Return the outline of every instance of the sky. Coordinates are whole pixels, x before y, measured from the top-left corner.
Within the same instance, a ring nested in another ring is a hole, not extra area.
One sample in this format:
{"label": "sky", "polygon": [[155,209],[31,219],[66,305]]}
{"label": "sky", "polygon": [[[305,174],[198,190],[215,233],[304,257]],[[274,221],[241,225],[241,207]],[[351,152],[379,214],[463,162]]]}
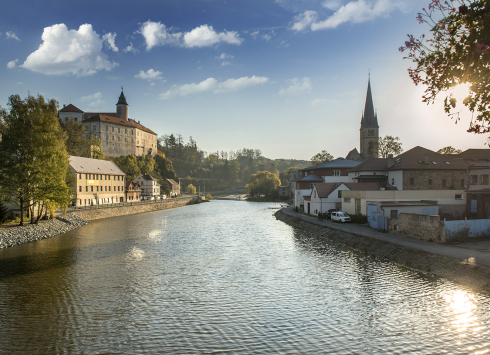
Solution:
{"label": "sky", "polygon": [[160,135],[181,134],[187,142],[191,135],[200,148],[208,153],[246,148],[260,149],[263,155],[272,159],[308,159],[325,149],[335,157],[345,157],[350,150],[359,147],[359,130],[369,76],[381,137],[391,135],[399,138],[405,151],[420,145],[433,151],[448,146],[464,150],[470,148],[486,148],[487,136],[466,133],[472,116],[465,111],[457,124],[444,113],[442,99],[431,106],[422,102],[424,87],[413,85],[406,70],[413,65],[398,49],[410,33],[418,36],[429,31],[429,26],[417,23],[416,16],[430,0],[162,0],[118,1],[21,0],[3,2],[0,14],[0,107],[7,108],[9,95],[18,94],[23,98],[30,94],[56,99],[61,107],[71,103],[85,112],[115,112],[122,86],[129,106],[129,116]]}

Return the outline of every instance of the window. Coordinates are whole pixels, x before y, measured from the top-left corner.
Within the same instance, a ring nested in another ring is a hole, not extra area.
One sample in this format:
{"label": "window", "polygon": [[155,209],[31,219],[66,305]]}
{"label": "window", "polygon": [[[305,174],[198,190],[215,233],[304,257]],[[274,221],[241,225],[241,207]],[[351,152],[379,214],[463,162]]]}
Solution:
{"label": "window", "polygon": [[456,194],[455,197],[456,200],[463,200],[463,194]]}
{"label": "window", "polygon": [[118,137],[118,141],[122,140],[120,138],[122,137],[118,136],[117,139]]}
{"label": "window", "polygon": [[91,192],[93,192],[93,186],[91,186]]}
{"label": "window", "polygon": [[105,139],[108,140],[109,139],[108,136],[107,134]]}
{"label": "window", "polygon": [[481,175],[481,184],[484,185],[488,185],[489,183],[489,175]]}
{"label": "window", "polygon": [[88,186],[86,186],[86,192],[88,192]]}
{"label": "window", "polygon": [[124,138],[124,141],[127,142],[127,138]]}
{"label": "window", "polygon": [[398,210],[391,210],[390,214],[390,218],[393,219],[397,219],[398,217]]}
{"label": "window", "polygon": [[114,141],[114,135],[112,135],[112,141]]}
{"label": "window", "polygon": [[340,170],[333,170],[332,175],[335,176],[340,176]]}
{"label": "window", "polygon": [[120,191],[120,186],[116,187],[118,188],[118,191]]}
{"label": "window", "polygon": [[96,125],[93,125],[93,129],[95,132],[96,128]]}
{"label": "window", "polygon": [[107,191],[107,186],[105,186],[105,191]]}
{"label": "window", "polygon": [[338,193],[338,198],[342,198],[342,190],[339,190]]}
{"label": "window", "polygon": [[132,137],[131,142],[134,143],[134,139]]}
{"label": "window", "polygon": [[442,187],[446,187],[447,183],[447,180],[446,179],[442,179]]}
{"label": "window", "polygon": [[116,180],[120,181],[120,176],[117,176],[118,179]]}
{"label": "window", "polygon": [[415,185],[414,180],[414,179],[415,178],[411,178],[409,179],[410,185],[414,186],[412,185]]}
{"label": "window", "polygon": [[85,179],[88,179],[87,174],[85,174]]}
{"label": "window", "polygon": [[114,132],[114,127],[112,127],[112,132]]}
{"label": "window", "polygon": [[428,185],[431,186],[432,184],[432,180],[430,177],[428,180]]}
{"label": "window", "polygon": [[79,192],[82,192],[82,186],[79,186]]}
{"label": "window", "polygon": [[351,198],[345,198],[343,199],[344,203],[351,203]]}
{"label": "window", "polygon": [[472,175],[470,176],[471,180],[471,184],[473,185],[476,185],[478,180],[478,176],[476,175]]}
{"label": "window", "polygon": [[120,133],[120,127],[118,127],[118,133]]}
{"label": "window", "polygon": [[96,186],[96,190],[98,193],[99,189],[99,186]]}
{"label": "window", "polygon": [[460,183],[460,187],[464,188],[465,186],[465,180],[463,179],[461,179]]}
{"label": "window", "polygon": [[108,129],[108,126],[106,124],[105,126],[105,130],[107,133]]}
{"label": "window", "polygon": [[109,186],[108,189],[109,193],[111,190],[111,186]]}
{"label": "window", "polygon": [[114,176],[114,182],[116,180],[116,176]]}
{"label": "window", "polygon": [[127,134],[127,129],[125,129],[125,134]]}

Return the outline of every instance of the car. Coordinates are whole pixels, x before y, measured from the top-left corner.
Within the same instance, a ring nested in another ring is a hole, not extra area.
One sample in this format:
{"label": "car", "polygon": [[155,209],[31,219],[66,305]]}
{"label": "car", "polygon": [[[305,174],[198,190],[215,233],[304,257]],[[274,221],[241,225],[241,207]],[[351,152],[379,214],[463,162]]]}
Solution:
{"label": "car", "polygon": [[338,210],[334,209],[330,209],[326,212],[325,213],[325,218],[329,219],[331,218],[331,214],[332,212],[336,212]]}
{"label": "car", "polygon": [[339,222],[345,223],[346,222],[350,222],[351,220],[351,218],[344,212],[338,211],[340,212],[332,212],[331,214],[331,218],[332,222],[338,221]]}

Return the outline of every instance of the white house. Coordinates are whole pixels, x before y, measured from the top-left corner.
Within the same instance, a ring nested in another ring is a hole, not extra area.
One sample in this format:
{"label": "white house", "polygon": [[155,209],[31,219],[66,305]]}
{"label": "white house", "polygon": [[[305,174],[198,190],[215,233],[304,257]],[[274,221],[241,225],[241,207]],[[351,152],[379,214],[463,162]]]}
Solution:
{"label": "white house", "polygon": [[160,194],[160,185],[156,180],[156,179],[151,176],[147,174],[141,174],[134,179],[133,182],[139,184],[141,191],[141,196],[152,197],[159,196]]}

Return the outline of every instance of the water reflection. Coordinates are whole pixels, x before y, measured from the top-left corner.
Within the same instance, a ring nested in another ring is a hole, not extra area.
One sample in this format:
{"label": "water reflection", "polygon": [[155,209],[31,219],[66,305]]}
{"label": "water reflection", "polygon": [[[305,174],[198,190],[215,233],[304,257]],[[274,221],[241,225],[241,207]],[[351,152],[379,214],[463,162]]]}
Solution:
{"label": "water reflection", "polygon": [[327,244],[325,240],[308,235],[274,219],[271,209],[279,205],[226,201],[214,201],[208,204],[93,222],[62,237],[0,251],[0,353],[11,354],[118,353],[172,354],[221,353],[246,354],[269,353],[293,354],[304,353],[362,354],[366,353],[453,354],[479,353],[490,350],[490,296],[466,291],[444,279],[434,279],[346,248]]}

